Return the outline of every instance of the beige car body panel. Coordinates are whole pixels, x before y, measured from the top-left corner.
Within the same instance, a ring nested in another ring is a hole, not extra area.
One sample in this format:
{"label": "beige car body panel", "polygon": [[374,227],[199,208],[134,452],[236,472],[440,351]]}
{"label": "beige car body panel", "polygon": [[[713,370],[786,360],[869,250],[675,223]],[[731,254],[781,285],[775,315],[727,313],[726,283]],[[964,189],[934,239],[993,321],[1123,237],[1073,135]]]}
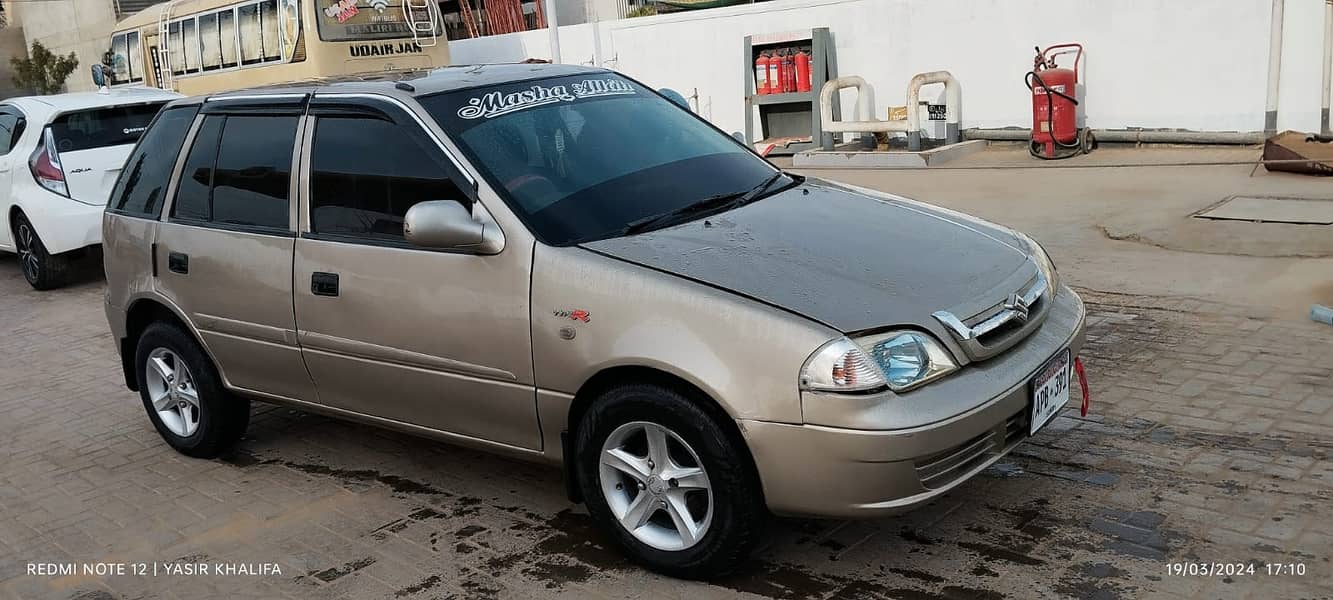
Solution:
{"label": "beige car body panel", "polygon": [[[137,300],[157,301],[179,316],[213,358],[228,388],[263,399],[528,459],[564,462],[561,437],[570,427],[570,411],[581,389],[598,374],[622,367],[649,368],[679,378],[697,388],[731,418],[754,459],[770,509],[785,514],[867,517],[902,512],[962,483],[1018,443],[1005,436],[1030,399],[1029,379],[1047,360],[1068,347],[1075,356],[1083,343],[1084,309],[1076,294],[1059,283],[1048,316],[1032,335],[1004,353],[910,392],[845,395],[801,392],[799,374],[810,353],[843,333],[810,318],[723,288],[579,247],[553,247],[539,243],[408,93],[367,84],[364,92],[341,89],[328,97],[362,97],[399,105],[441,145],[475,188],[474,218],[500,228],[503,250],[485,255],[329,241],[309,235],[308,153],[312,116],[304,117],[293,157],[291,237],[263,236],[170,223],[170,204],[188,147],[181,153],[160,222],[108,212],[104,222],[108,320],[117,339],[127,336],[126,313]],[[978,440],[994,445],[962,475],[927,489],[918,461]],[[339,274],[339,297],[312,294],[311,277],[317,271]],[[190,275],[170,273],[166,256],[172,251],[190,253]]]}

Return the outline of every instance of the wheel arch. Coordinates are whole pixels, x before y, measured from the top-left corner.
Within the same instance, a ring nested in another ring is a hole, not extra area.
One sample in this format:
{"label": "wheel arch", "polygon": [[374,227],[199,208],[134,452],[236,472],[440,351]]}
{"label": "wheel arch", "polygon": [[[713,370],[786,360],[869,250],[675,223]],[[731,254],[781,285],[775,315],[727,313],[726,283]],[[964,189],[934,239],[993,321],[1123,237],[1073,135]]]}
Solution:
{"label": "wheel arch", "polygon": [[747,467],[756,481],[760,481],[756,463],[736,419],[723,404],[685,377],[654,367],[638,365],[618,365],[604,368],[594,374],[580,386],[570,403],[561,437],[562,453],[562,466],[568,498],[573,502],[581,503],[583,499],[577,483],[577,461],[574,456],[573,443],[581,421],[594,401],[607,391],[619,386],[633,384],[651,384],[671,389],[684,395],[715,420],[746,459]]}
{"label": "wheel arch", "polygon": [[142,297],[131,301],[125,312],[125,336],[119,340],[121,363],[127,389],[138,391],[137,377],[135,373],[134,359],[139,338],[150,325],[156,322],[167,322],[178,326],[197,342],[211,361],[213,358],[189,322],[175,307],[154,297]]}

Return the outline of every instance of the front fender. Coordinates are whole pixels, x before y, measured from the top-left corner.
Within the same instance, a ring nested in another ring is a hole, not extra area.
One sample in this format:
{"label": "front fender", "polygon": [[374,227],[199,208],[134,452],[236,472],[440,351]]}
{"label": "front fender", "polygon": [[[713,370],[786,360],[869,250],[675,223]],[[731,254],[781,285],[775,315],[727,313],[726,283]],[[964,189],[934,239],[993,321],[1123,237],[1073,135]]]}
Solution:
{"label": "front fender", "polygon": [[807,357],[823,343],[838,336],[838,332],[804,317],[713,287],[578,248],[556,248],[538,245],[534,257],[532,297],[532,330],[534,373],[538,389],[548,393],[572,395],[594,376],[607,369],[628,366],[654,368],[688,381],[717,402],[732,418],[802,423],[799,372]]}

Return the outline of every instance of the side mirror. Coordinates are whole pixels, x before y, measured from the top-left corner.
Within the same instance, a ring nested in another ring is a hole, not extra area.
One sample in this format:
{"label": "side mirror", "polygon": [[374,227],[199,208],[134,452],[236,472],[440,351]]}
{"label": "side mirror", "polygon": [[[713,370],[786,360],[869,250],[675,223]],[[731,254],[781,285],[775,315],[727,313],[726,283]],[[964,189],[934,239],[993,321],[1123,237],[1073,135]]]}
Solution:
{"label": "side mirror", "polygon": [[662,88],[657,91],[662,95],[681,107],[687,110],[692,110],[687,99],[680,93],[669,88]]}
{"label": "side mirror", "polygon": [[107,79],[103,64],[93,64],[91,67],[91,75],[94,85],[100,88],[107,86]]}
{"label": "side mirror", "polygon": [[498,227],[475,220],[469,210],[460,202],[450,200],[423,201],[412,206],[405,215],[404,232],[406,240],[413,245],[425,248],[473,250],[482,254],[494,254],[501,249],[503,242]]}

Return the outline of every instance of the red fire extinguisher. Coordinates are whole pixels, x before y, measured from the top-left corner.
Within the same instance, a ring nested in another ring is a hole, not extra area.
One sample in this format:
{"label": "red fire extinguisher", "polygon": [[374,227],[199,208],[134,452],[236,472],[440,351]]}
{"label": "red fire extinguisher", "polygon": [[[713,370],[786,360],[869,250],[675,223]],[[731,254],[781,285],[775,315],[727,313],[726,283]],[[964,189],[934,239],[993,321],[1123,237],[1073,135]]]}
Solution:
{"label": "red fire extinguisher", "polygon": [[769,74],[769,69],[770,57],[767,51],[760,54],[755,63],[755,89],[757,95],[766,95],[771,93]]}
{"label": "red fire extinguisher", "polygon": [[776,49],[769,52],[768,75],[769,94],[776,94],[781,93],[781,85],[780,81],[781,75],[781,59]]}
{"label": "red fire extinguisher", "polygon": [[[1034,156],[1043,159],[1067,158],[1082,153],[1086,153],[1095,148],[1095,141],[1089,129],[1077,127],[1082,120],[1083,108],[1078,98],[1079,66],[1083,53],[1081,44],[1071,43],[1051,46],[1043,50],[1037,47],[1033,70],[1026,74],[1025,82],[1031,93],[1033,122],[1029,152]],[[1058,67],[1055,60],[1058,55],[1076,53],[1072,69]]]}
{"label": "red fire extinguisher", "polygon": [[802,48],[796,55],[794,60],[795,68],[796,91],[801,92],[809,92],[812,88],[810,62],[810,55]]}
{"label": "red fire extinguisher", "polygon": [[796,92],[796,81],[795,60],[791,49],[787,49],[782,58],[782,74],[784,79],[782,90],[785,93]]}

